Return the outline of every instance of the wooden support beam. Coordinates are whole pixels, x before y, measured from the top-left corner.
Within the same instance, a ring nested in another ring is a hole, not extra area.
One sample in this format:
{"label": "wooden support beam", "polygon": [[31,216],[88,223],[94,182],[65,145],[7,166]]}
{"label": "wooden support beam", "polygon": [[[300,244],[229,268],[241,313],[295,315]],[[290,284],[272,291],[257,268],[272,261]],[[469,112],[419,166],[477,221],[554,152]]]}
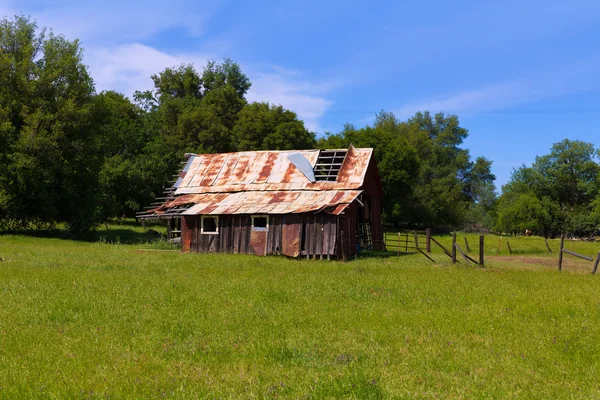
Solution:
{"label": "wooden support beam", "polygon": [[548,238],[545,238],[545,244],[549,253],[552,253],[552,251],[550,247],[548,242]]}
{"label": "wooden support beam", "polygon": [[431,231],[428,227],[426,230],[426,251],[427,253],[431,253]]}
{"label": "wooden support beam", "polygon": [[452,263],[455,264],[456,262],[456,234],[454,231],[452,234],[452,242],[451,253]]}
{"label": "wooden support beam", "polygon": [[465,247],[467,252],[471,252],[471,250],[466,236],[464,237]]}
{"label": "wooden support beam", "polygon": [[513,253],[509,242],[508,240],[506,241],[507,245],[510,255],[514,254]]}
{"label": "wooden support beam", "polygon": [[419,248],[417,248],[418,251],[430,260],[435,263],[435,260],[433,259],[421,249]]}
{"label": "wooden support beam", "polygon": [[430,237],[432,241],[440,247],[444,252],[444,253],[450,257],[452,257],[452,255],[450,251],[441,244],[438,240],[433,237]]}
{"label": "wooden support beam", "polygon": [[592,274],[596,274],[598,266],[600,262],[600,251],[599,251],[597,256],[595,260],[593,265]]}
{"label": "wooden support beam", "polygon": [[457,243],[455,246],[458,251],[466,262],[470,261],[474,263],[476,265],[478,265],[477,261],[476,261],[469,256],[465,253],[462,250]]}
{"label": "wooden support beam", "polygon": [[581,254],[567,249],[563,249],[563,252],[566,253],[570,254],[577,257],[584,259],[591,262],[592,261],[594,261],[592,257],[586,256]]}
{"label": "wooden support beam", "polygon": [[559,255],[558,266],[558,270],[561,271],[562,269],[563,254],[564,244],[565,235],[563,234],[562,233],[561,237]]}
{"label": "wooden support beam", "polygon": [[484,235],[480,235],[479,242],[479,263],[480,267],[484,267]]}

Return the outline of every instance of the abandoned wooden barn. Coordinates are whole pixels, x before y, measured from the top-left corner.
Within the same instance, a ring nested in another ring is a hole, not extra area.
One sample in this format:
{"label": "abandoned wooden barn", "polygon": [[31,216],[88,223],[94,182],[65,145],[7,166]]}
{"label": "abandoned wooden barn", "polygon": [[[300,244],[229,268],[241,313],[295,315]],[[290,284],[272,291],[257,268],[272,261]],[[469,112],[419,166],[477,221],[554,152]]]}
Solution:
{"label": "abandoned wooden barn", "polygon": [[182,251],[207,252],[246,253],[259,255],[282,254],[292,257],[323,258],[345,258],[353,256],[362,249],[384,250],[381,216],[381,201],[383,193],[377,166],[371,148],[355,148],[351,146],[346,150],[258,151],[220,154],[187,154],[187,162],[163,203],[142,214],[140,218],[180,219]]}

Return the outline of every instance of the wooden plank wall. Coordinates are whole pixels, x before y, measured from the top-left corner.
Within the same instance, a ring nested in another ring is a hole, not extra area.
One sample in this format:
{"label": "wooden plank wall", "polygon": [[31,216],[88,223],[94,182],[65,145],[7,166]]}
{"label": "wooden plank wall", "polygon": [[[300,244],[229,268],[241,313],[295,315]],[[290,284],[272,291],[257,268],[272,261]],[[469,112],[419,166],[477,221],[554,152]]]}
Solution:
{"label": "wooden plank wall", "polygon": [[[269,228],[266,234],[266,243],[260,242],[261,249],[254,249],[251,240],[252,235],[251,216],[247,215],[219,215],[219,234],[201,234],[201,216],[187,217],[184,235],[190,237],[189,250],[195,252],[217,252],[241,254],[262,254],[266,250],[267,255],[284,254],[291,256],[296,256],[300,255],[311,258],[326,258],[337,255],[336,247],[338,233],[337,224],[337,217],[323,213],[319,214],[291,215],[269,215]],[[305,251],[300,252],[302,229],[303,223],[305,228]],[[289,243],[283,243],[284,238]],[[283,234],[285,229],[288,234]]]}
{"label": "wooden plank wall", "polygon": [[305,248],[302,255],[308,258],[318,258],[322,259],[329,256],[335,256],[337,253],[336,249],[337,235],[337,216],[333,216],[328,214],[321,213],[305,215],[303,219],[306,234],[305,241]]}

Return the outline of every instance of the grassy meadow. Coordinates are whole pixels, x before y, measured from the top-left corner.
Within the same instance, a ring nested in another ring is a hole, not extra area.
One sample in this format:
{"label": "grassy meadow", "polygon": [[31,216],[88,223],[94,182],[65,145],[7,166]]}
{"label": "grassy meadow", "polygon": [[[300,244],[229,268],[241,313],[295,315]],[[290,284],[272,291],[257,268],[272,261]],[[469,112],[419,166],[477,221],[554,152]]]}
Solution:
{"label": "grassy meadow", "polygon": [[[151,237],[139,227],[113,225],[89,242],[15,235],[0,235],[0,398],[425,398],[600,398],[600,276],[591,276],[584,261],[557,273],[554,254],[522,250],[549,263],[522,264],[490,252],[498,244],[489,238],[490,254],[485,268],[452,264],[440,252],[434,253],[435,265],[420,254],[362,257],[352,262],[292,260],[284,258],[210,254],[180,254],[164,242],[146,243]],[[576,243],[575,250],[596,254],[600,244]]]}

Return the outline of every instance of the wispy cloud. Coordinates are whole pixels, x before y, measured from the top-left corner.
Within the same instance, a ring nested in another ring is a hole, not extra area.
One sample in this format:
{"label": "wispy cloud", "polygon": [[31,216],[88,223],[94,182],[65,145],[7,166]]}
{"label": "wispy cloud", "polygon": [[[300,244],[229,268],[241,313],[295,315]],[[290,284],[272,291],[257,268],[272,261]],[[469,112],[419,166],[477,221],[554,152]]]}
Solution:
{"label": "wispy cloud", "polygon": [[[216,59],[216,55],[206,54],[170,54],[139,43],[131,43],[113,47],[105,47],[93,48],[86,52],[85,61],[89,66],[90,72],[96,83],[97,90],[116,90],[130,96],[137,90],[153,89],[153,83],[150,77],[166,68],[186,63],[194,64],[198,71],[205,65],[208,59]],[[325,97],[334,85],[314,83],[299,70],[291,70],[280,67],[260,68],[242,65],[252,82],[252,86],[247,96],[249,101],[262,101],[280,105],[297,113],[304,122],[308,129],[321,132],[319,121],[333,102]]]}
{"label": "wispy cloud", "polygon": [[308,129],[317,132],[322,131],[319,121],[334,102],[326,98],[327,93],[337,86],[331,83],[319,83],[311,82],[300,70],[291,70],[276,66],[270,68],[270,71],[257,71],[250,75],[253,84],[248,96],[249,101],[264,101],[274,104],[280,105],[297,113],[299,117],[303,119]]}
{"label": "wispy cloud", "polygon": [[141,40],[159,32],[174,28],[185,29],[190,35],[201,36],[205,31],[209,20],[218,8],[220,1],[216,0],[204,0],[195,4],[187,4],[182,0],[171,0],[166,7],[165,2],[154,0],[133,0],[127,1],[113,0],[97,1],[93,2],[69,0],[48,7],[9,0],[7,7],[13,12],[18,12],[33,16],[41,27],[46,26],[70,39],[79,38],[86,44],[95,43],[122,43]]}
{"label": "wispy cloud", "polygon": [[600,83],[597,79],[597,72],[600,67],[600,56],[592,58],[571,64],[562,68],[546,72],[533,73],[529,76],[508,81],[486,85],[482,87],[444,96],[406,104],[398,108],[395,112],[399,117],[407,117],[418,111],[445,112],[466,114],[498,111],[544,99],[593,90],[600,88]]}
{"label": "wispy cloud", "polygon": [[154,88],[151,78],[151,74],[156,74],[168,67],[173,67],[185,63],[192,63],[198,68],[205,65],[211,55],[172,55],[139,43],[132,43],[110,48],[106,47],[94,48],[86,52],[85,61],[89,66],[91,74],[95,82],[97,91],[108,90],[116,90],[130,96],[137,90],[146,90]]}

